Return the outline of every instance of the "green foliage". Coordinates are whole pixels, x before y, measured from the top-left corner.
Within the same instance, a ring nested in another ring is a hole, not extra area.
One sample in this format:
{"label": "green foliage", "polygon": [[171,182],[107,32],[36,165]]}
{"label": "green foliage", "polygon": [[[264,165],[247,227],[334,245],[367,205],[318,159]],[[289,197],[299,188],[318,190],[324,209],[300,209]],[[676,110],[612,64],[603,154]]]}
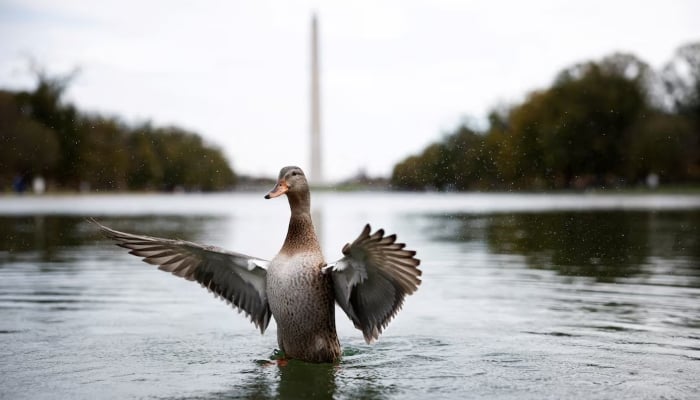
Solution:
{"label": "green foliage", "polygon": [[634,140],[630,140],[630,144],[626,154],[627,158],[625,175],[632,181],[642,181],[651,173],[655,173],[665,182],[684,182],[693,178],[690,166],[694,148],[697,152],[697,147],[693,139],[693,127],[689,120],[678,115],[662,113],[655,113],[637,123],[639,124],[631,129],[636,135]]}
{"label": "green foliage", "polygon": [[58,173],[54,175],[59,184],[65,185],[70,184],[77,184],[79,171],[83,170],[80,157],[83,146],[84,131],[78,120],[78,111],[71,105],[66,105],[61,102],[61,97],[71,79],[70,77],[50,78],[40,72],[37,87],[33,92],[22,92],[17,94],[16,99],[19,106],[34,121],[41,124],[46,128],[54,131],[60,150],[57,164],[55,168]]}
{"label": "green foliage", "polygon": [[0,91],[0,174],[0,183],[9,184],[14,177],[9,172],[31,174],[48,174],[57,164],[59,157],[59,144],[55,132],[23,114],[18,106],[12,93]]}
{"label": "green foliage", "polygon": [[9,187],[15,177],[29,178],[40,175],[47,179],[51,187],[73,190],[86,186],[98,190],[195,190],[210,191],[231,188],[236,184],[236,177],[221,150],[204,143],[199,135],[174,127],[154,128],[147,124],[133,128],[126,126],[115,119],[82,114],[72,105],[62,103],[61,98],[69,79],[49,79],[40,74],[37,88],[31,92],[0,92],[0,187]]}
{"label": "green foliage", "polygon": [[[481,132],[462,126],[441,140],[428,146],[421,154],[408,157],[394,167],[391,183],[395,188],[404,190],[539,189],[602,187],[613,185],[632,185],[643,182],[649,174],[657,174],[663,182],[700,182],[700,113],[695,114],[695,103],[700,97],[700,44],[681,47],[678,57],[682,62],[684,74],[677,73],[672,80],[669,66],[666,70],[665,90],[659,90],[660,77],[646,63],[629,54],[614,54],[599,61],[577,64],[560,72],[551,87],[531,93],[523,102],[489,116],[489,128]],[[673,102],[671,111],[663,106]]]}

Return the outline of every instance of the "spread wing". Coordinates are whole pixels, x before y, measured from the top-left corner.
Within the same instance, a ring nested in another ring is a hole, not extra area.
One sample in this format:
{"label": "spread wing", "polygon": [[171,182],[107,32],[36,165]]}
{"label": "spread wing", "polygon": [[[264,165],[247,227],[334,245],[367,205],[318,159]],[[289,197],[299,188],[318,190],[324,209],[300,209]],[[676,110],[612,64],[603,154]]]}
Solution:
{"label": "spread wing", "polygon": [[413,293],[421,282],[419,278],[421,271],[417,268],[421,261],[414,257],[417,252],[404,249],[405,244],[396,242],[396,235],[383,236],[385,232],[381,229],[370,235],[371,225],[367,224],[358,238],[351,244],[346,244],[342,250],[344,257],[324,268],[325,273],[331,272],[337,302],[358,329],[362,330],[366,342],[369,343],[378,338],[381,333],[402,306],[405,296]]}
{"label": "spread wing", "polygon": [[155,265],[160,269],[191,281],[196,281],[216,295],[244,312],[263,334],[269,323],[271,315],[266,294],[266,267],[268,262],[241,254],[227,251],[218,247],[206,246],[191,242],[138,235],[117,231],[100,224],[94,220],[90,219],[102,232],[105,236],[115,241],[118,246],[131,250],[129,253],[143,258],[145,262]]}

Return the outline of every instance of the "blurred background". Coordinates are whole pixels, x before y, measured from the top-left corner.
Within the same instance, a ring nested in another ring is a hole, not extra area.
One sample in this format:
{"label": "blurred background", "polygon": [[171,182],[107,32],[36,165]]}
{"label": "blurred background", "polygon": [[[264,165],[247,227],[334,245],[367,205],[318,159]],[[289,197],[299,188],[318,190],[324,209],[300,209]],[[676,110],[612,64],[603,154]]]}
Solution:
{"label": "blurred background", "polygon": [[5,39],[0,44],[1,186],[6,192],[41,175],[48,190],[223,190],[261,178],[274,178],[282,165],[298,165],[309,170],[311,15],[318,17],[323,183],[368,182],[399,189],[492,190],[609,187],[699,182],[700,28],[694,19],[700,9],[694,1],[592,2],[565,4],[545,0],[525,3],[464,1],[344,2],[167,2],[30,1],[0,2],[0,32]]}
{"label": "blurred background", "polygon": [[[331,1],[88,1],[0,0],[0,364],[0,398],[229,398],[412,399],[473,397],[507,399],[578,398],[697,398],[700,362],[700,3],[693,1]],[[342,245],[355,239],[366,222],[395,234],[421,259],[422,283],[376,343],[369,346],[340,310],[335,318],[344,352],[339,365],[269,364],[277,343],[274,321],[262,337],[249,322],[202,288],[154,269],[101,237],[87,216],[122,231],[210,244],[269,260],[278,252],[287,231],[290,208],[285,200],[263,200],[284,165],[300,165],[313,180],[313,221],[328,261],[339,259]]]}

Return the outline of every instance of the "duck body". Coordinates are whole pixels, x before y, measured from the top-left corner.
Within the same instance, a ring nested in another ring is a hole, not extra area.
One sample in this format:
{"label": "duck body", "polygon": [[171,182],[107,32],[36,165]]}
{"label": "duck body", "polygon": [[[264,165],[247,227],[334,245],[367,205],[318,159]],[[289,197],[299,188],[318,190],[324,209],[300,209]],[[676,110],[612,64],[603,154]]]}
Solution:
{"label": "duck body", "polygon": [[322,272],[323,258],[316,253],[301,253],[292,255],[279,254],[268,264],[267,292],[270,309],[277,325],[278,346],[288,357],[315,362],[335,362],[340,356],[341,350],[335,327],[335,302],[332,283],[330,276]]}
{"label": "duck body", "polygon": [[108,238],[115,240],[119,246],[129,249],[131,254],[142,257],[144,261],[172,274],[198,283],[246,314],[263,334],[271,319],[276,320],[278,345],[287,357],[313,362],[335,362],[341,357],[341,348],[335,328],[335,304],[339,305],[356,327],[361,330],[367,344],[377,339],[402,306],[405,296],[413,293],[420,284],[419,260],[414,257],[417,252],[404,249],[405,244],[396,242],[396,235],[385,236],[382,228],[372,234],[368,223],[354,242],[346,244],[342,250],[344,257],[330,264],[326,263],[312,222],[309,187],[302,170],[297,167],[284,167],[280,172],[277,185],[264,197],[268,199],[284,195],[288,198],[291,213],[287,235],[279,253],[269,261],[222,249],[186,241],[159,238],[116,231],[92,220]]}
{"label": "duck body", "polygon": [[289,357],[318,362],[334,362],[340,357],[341,350],[335,327],[335,301],[333,283],[330,275],[324,273],[323,269],[326,265],[310,214],[310,196],[305,180],[298,178],[303,176],[301,170],[287,177],[289,170],[283,169],[280,175],[280,181],[266,197],[270,198],[286,194],[290,205],[291,213],[288,232],[281,250],[271,261],[267,269],[267,293],[270,309],[277,324],[278,347]]}

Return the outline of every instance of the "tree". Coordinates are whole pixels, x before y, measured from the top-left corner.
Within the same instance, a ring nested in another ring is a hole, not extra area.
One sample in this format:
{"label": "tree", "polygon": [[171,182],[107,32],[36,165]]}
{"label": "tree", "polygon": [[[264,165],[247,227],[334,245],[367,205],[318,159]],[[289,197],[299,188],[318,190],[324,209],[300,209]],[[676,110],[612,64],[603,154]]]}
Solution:
{"label": "tree", "polygon": [[444,142],[444,152],[450,165],[450,169],[451,175],[446,177],[447,182],[443,183],[443,187],[452,187],[459,190],[475,189],[485,187],[483,179],[488,177],[489,167],[488,159],[491,157],[487,152],[483,135],[464,125],[457,129],[455,133],[447,137]]}
{"label": "tree", "polygon": [[84,170],[80,157],[84,144],[84,131],[77,110],[73,105],[62,103],[62,97],[68,85],[75,75],[74,73],[63,76],[51,78],[41,71],[37,71],[38,84],[36,89],[31,92],[20,92],[16,98],[21,108],[27,110],[33,120],[56,132],[56,137],[60,147],[60,153],[57,167],[54,172],[54,177],[60,185],[78,187],[80,171]]}
{"label": "tree", "polygon": [[114,119],[97,117],[84,118],[82,124],[85,128],[84,146],[80,156],[80,163],[84,169],[80,174],[80,180],[90,184],[91,188],[103,190],[127,190],[127,180],[129,157],[129,153],[126,141],[125,129]]}
{"label": "tree", "polygon": [[690,145],[691,151],[688,157],[687,171],[690,177],[694,179],[700,179],[700,42],[685,45],[679,48],[672,59],[663,69],[663,78],[673,111],[689,120],[692,125],[693,134]]}
{"label": "tree", "polygon": [[422,178],[420,173],[421,161],[419,156],[415,155],[408,157],[394,166],[390,181],[393,188],[403,190],[419,190],[425,187],[426,183]]}
{"label": "tree", "polygon": [[153,190],[159,188],[163,178],[163,168],[159,157],[153,144],[153,134],[152,129],[148,123],[134,129],[126,138],[127,151],[129,159],[127,173],[127,179],[128,187],[138,190]]}
{"label": "tree", "polygon": [[30,178],[37,175],[49,175],[59,159],[59,145],[55,132],[22,114],[13,94],[9,92],[0,91],[0,181],[10,182],[16,177]]}
{"label": "tree", "polygon": [[[464,190],[485,188],[518,189],[578,188],[643,182],[650,173],[658,174],[664,182],[700,178],[700,141],[687,114],[673,114],[664,110],[658,75],[643,61],[630,54],[616,53],[600,60],[576,64],[560,72],[550,87],[530,93],[522,103],[489,114],[489,127],[483,132],[463,126],[427,147],[422,153],[409,157],[397,165],[392,176],[392,182],[396,188],[421,189],[432,187],[439,190],[457,189]],[[696,54],[686,49],[681,53],[687,65],[700,65],[700,45]],[[692,110],[694,96],[681,96],[685,110]]]}
{"label": "tree", "polygon": [[498,158],[503,164],[503,174],[506,179],[527,187],[569,187],[578,182],[594,180],[597,184],[604,184],[609,175],[618,175],[622,172],[629,140],[635,134],[629,129],[649,111],[649,99],[644,83],[648,76],[646,64],[630,56],[614,55],[598,63],[592,62],[577,64],[562,71],[550,89],[532,92],[522,104],[513,108],[509,114],[507,134],[500,134],[502,144]]}
{"label": "tree", "polygon": [[661,182],[681,182],[690,178],[691,170],[687,167],[693,153],[693,134],[692,125],[689,120],[678,115],[657,112],[652,113],[649,117],[639,121],[637,125],[632,130],[635,134],[634,140],[631,140],[626,153],[627,157],[625,174],[631,182],[643,182],[651,173],[659,176]]}
{"label": "tree", "polygon": [[676,51],[673,57],[666,65],[663,70],[663,78],[673,109],[680,114],[697,120],[700,119],[700,42],[687,44],[681,47]]}
{"label": "tree", "polygon": [[16,176],[27,177],[37,174],[45,175],[56,186],[75,189],[85,183],[95,190],[123,190],[127,189],[148,190],[220,190],[233,187],[237,179],[221,150],[204,142],[199,135],[176,127],[154,128],[148,124],[132,129],[113,118],[81,113],[71,104],[64,103],[61,98],[72,76],[49,78],[44,74],[39,72],[36,90],[16,93],[0,92],[0,184],[7,186]]}

